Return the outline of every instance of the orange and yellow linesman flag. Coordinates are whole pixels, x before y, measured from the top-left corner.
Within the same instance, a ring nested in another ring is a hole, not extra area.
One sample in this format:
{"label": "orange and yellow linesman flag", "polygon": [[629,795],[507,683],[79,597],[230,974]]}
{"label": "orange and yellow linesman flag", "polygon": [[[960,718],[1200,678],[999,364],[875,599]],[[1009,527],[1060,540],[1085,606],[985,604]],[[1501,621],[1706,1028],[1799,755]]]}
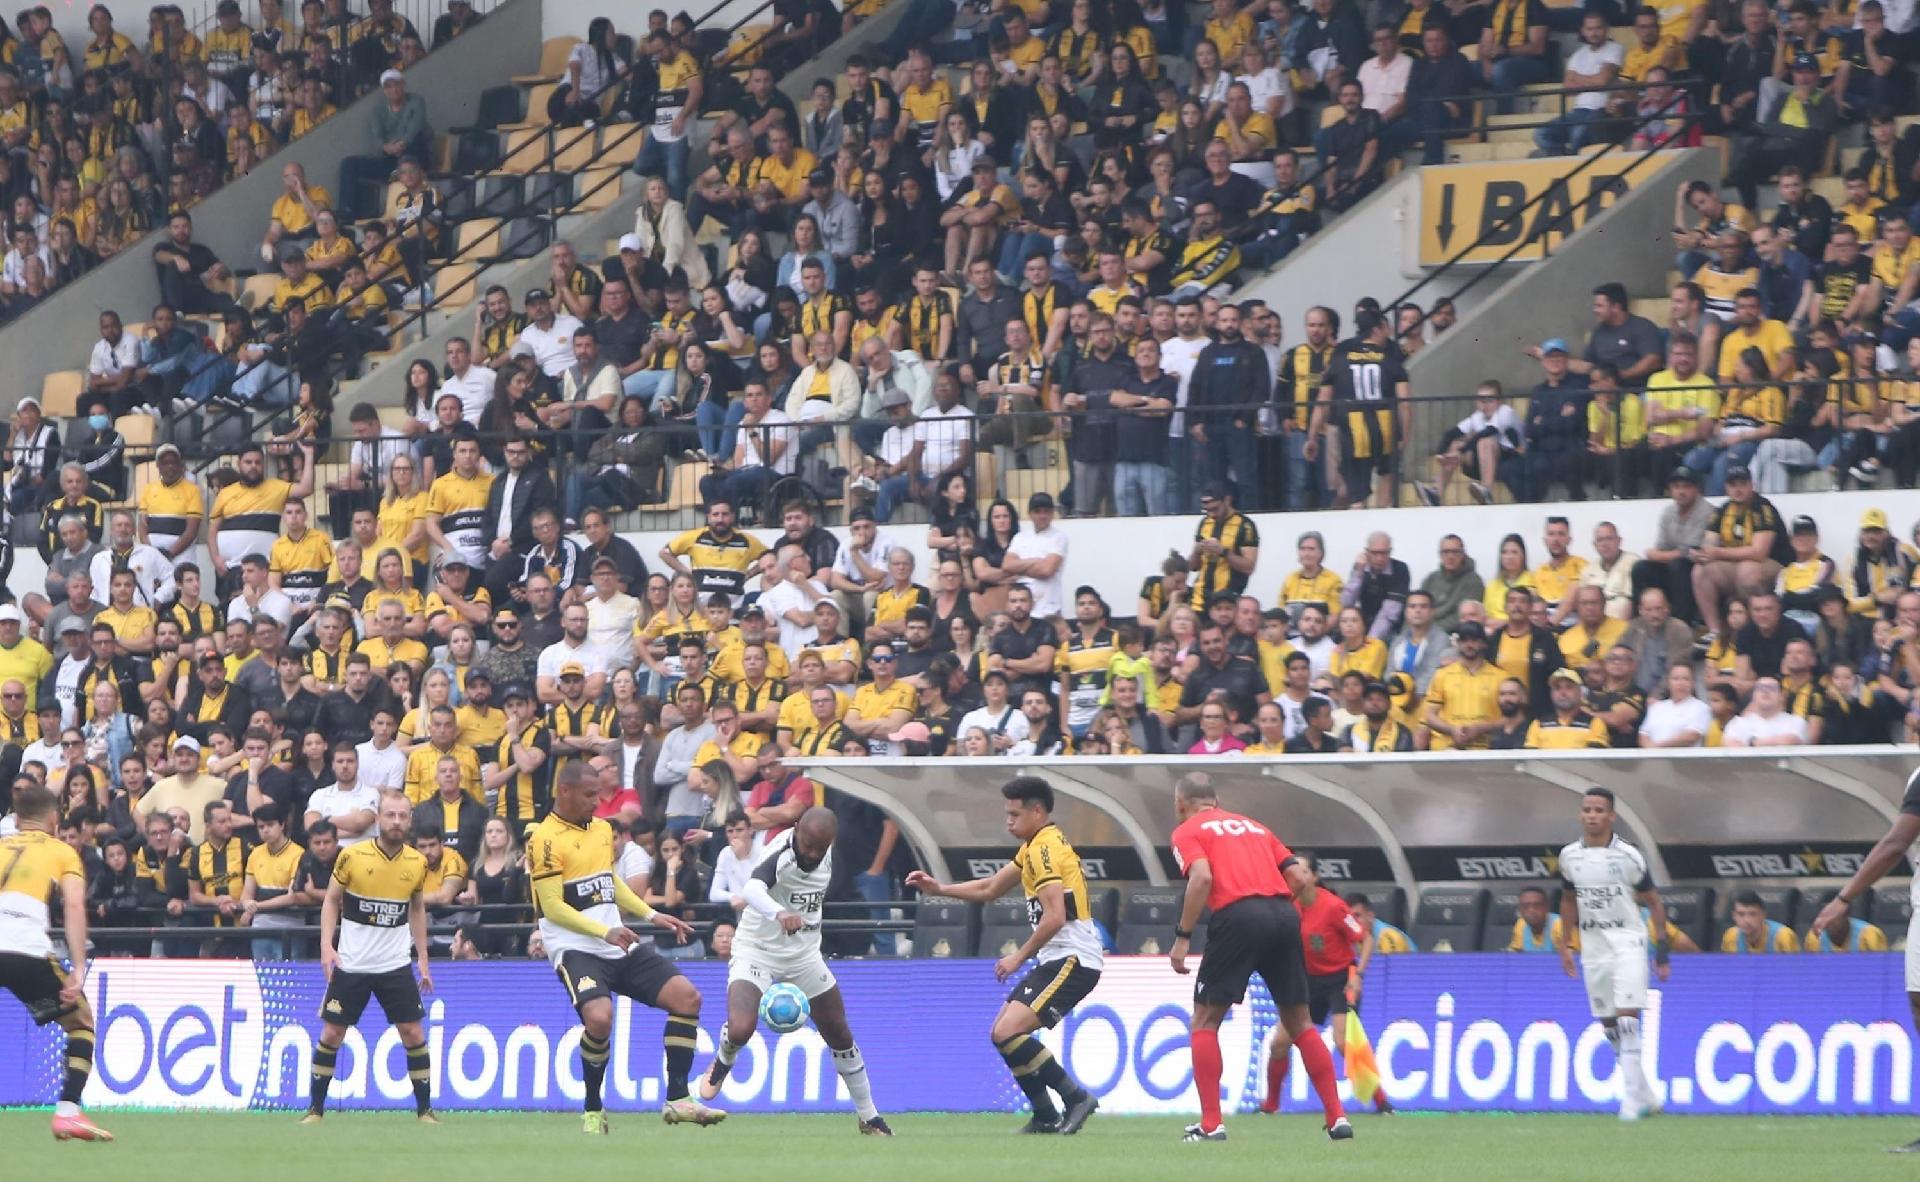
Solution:
{"label": "orange and yellow linesman flag", "polygon": [[1357,1099],[1364,1103],[1372,1103],[1380,1089],[1381,1079],[1377,1062],[1368,1036],[1356,1012],[1349,1010],[1346,1015],[1344,1056],[1347,1074]]}

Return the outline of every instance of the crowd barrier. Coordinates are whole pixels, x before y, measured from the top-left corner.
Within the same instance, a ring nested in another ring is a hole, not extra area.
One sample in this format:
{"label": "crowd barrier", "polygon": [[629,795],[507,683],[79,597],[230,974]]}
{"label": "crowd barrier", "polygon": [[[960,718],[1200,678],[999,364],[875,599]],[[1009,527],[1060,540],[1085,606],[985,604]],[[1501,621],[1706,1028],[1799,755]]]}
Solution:
{"label": "crowd barrier", "polygon": [[[1908,1114],[1913,1091],[1914,1048],[1898,955],[1679,957],[1645,1013],[1646,1065],[1671,1112],[1691,1114]],[[1551,956],[1426,954],[1376,959],[1362,1004],[1388,1093],[1402,1110],[1606,1111],[1617,1105],[1613,1056],[1581,988]],[[324,980],[316,963],[109,961],[96,962],[88,983],[98,1021],[99,1062],[85,1099],[95,1108],[270,1109],[302,1106]],[[1013,1112],[1022,1101],[986,1034],[1005,993],[986,960],[835,963],[882,1110]],[[581,1093],[575,1018],[549,968],[532,963],[436,964],[428,1018],[436,1105],[444,1110],[575,1110]],[[1194,1111],[1186,1029],[1191,982],[1158,957],[1112,958],[1098,987],[1047,1040],[1108,1114],[1180,1116]],[[742,1113],[847,1111],[849,1103],[819,1037],[810,1029],[774,1040],[764,1029],[744,1052],[719,1102]],[[347,1107],[404,1108],[412,1103],[404,1056],[374,1007],[344,1048],[331,1096]],[[661,1101],[660,1013],[622,1000],[618,1008],[606,1097],[612,1110],[656,1108]],[[19,1004],[0,994],[0,1046],[20,1049],[0,1057],[0,1105],[44,1104],[57,1090],[58,1039],[34,1031]],[[1275,1009],[1259,986],[1222,1028],[1226,1111],[1246,1113],[1258,1105]],[[711,1057],[726,966],[708,961],[682,966],[708,1001],[697,1064]],[[1290,1072],[1285,1111],[1316,1111],[1304,1070]]]}

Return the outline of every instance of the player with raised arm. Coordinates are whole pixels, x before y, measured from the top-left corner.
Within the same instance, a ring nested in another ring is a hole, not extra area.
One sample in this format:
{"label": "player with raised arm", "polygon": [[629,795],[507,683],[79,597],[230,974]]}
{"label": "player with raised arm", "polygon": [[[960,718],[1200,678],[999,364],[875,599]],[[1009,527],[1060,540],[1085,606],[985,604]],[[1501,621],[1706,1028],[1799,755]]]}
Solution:
{"label": "player with raised arm", "polygon": [[716,1056],[698,1085],[702,1100],[714,1100],[741,1050],[754,1035],[762,993],[778,982],[791,982],[807,996],[814,1022],[855,1105],[861,1134],[891,1137],[892,1131],[876,1108],[863,1056],[850,1031],[842,993],[822,954],[820,925],[832,872],[832,848],[839,820],[831,810],[815,805],[765,848],[744,889],[745,902],[728,967],[728,1012]]}
{"label": "player with raised arm", "polygon": [[1175,973],[1186,975],[1191,936],[1204,910],[1211,909],[1208,940],[1197,974],[1190,1032],[1193,1071],[1202,1120],[1186,1127],[1184,1140],[1196,1143],[1227,1140],[1220,1110],[1220,1080],[1224,1069],[1217,1031],[1232,1007],[1243,1000],[1252,975],[1257,972],[1264,982],[1286,1032],[1296,1046],[1323,1107],[1328,1137],[1346,1141],[1354,1135],[1341,1103],[1331,1054],[1312,1023],[1300,917],[1293,903],[1295,893],[1310,886],[1307,874],[1285,845],[1262,824],[1220,808],[1209,775],[1190,772],[1176,784],[1175,811],[1179,822],[1172,835],[1173,854],[1188,883],[1169,959]]}
{"label": "player with raised arm", "polygon": [[[1593,1016],[1601,1021],[1617,1057],[1622,1081],[1620,1119],[1630,1121],[1658,1113],[1662,1107],[1643,1071],[1641,1015],[1648,995],[1648,923],[1639,911],[1642,904],[1651,910],[1651,929],[1663,936],[1652,943],[1655,971],[1662,982],[1669,977],[1668,921],[1663,901],[1652,881],[1643,855],[1615,834],[1615,797],[1610,790],[1596,786],[1588,788],[1580,804],[1582,838],[1562,848],[1558,862],[1564,887],[1561,902],[1562,931],[1580,933],[1579,973],[1583,974]],[[1567,975],[1576,976],[1575,953],[1569,940],[1561,940],[1560,956]]]}
{"label": "player with raised arm", "polygon": [[[299,1123],[309,1125],[321,1123],[341,1046],[348,1030],[357,1024],[370,998],[377,998],[388,1023],[394,1027],[404,1048],[419,1122],[439,1124],[431,1109],[431,1057],[422,1024],[425,1012],[421,994],[433,991],[423,888],[428,871],[425,857],[409,844],[413,811],[403,792],[382,792],[376,814],[378,838],[348,846],[336,858],[322,906],[320,960],[328,984],[321,1009],[322,1032],[312,1057],[309,1110]],[[409,964],[410,954],[418,963],[418,982]]]}
{"label": "player with raised arm", "polygon": [[[1850,908],[1905,857],[1911,861],[1916,869],[1910,890],[1914,908],[1905,944],[1904,981],[1914,1026],[1920,1030],[1920,770],[1908,779],[1900,808],[1886,834],[1875,844],[1845,886],[1820,910],[1809,931],[1813,936],[1830,930],[1847,916]],[[1920,1138],[1887,1151],[1902,1154],[1920,1154]]]}
{"label": "player with raised arm", "polygon": [[[74,849],[54,835],[59,816],[56,793],[40,786],[15,789],[13,803],[18,832],[0,838],[0,986],[19,999],[36,1025],[55,1023],[66,1033],[65,1071],[50,1130],[57,1140],[113,1141],[112,1135],[92,1122],[80,1109],[81,1096],[93,1070],[95,1043],[93,1015],[85,991],[87,972],[87,891],[83,864]],[[53,954],[48,902],[57,893],[61,902],[64,938],[72,969],[64,974]],[[13,1047],[9,1054],[24,1054],[25,1047]]]}
{"label": "player with raised arm", "polygon": [[[1051,818],[1055,800],[1051,787],[1038,777],[1021,776],[1003,786],[1008,832],[1022,843],[1011,861],[988,877],[963,883],[942,883],[920,870],[908,874],[906,885],[921,892],[981,903],[993,901],[1020,884],[1033,932],[1021,947],[995,961],[995,977],[1004,982],[1030,960],[1039,962],[1012,990],[995,1019],[990,1038],[1032,1106],[1033,1116],[1020,1132],[1027,1134],[1076,1134],[1099,1106],[1092,1094],[1078,1084],[1034,1032],[1056,1026],[1098,983],[1104,963],[1104,947],[1091,917],[1089,893],[1078,855]],[[1061,1107],[1056,1109],[1049,1091],[1060,1095]]]}
{"label": "player with raised arm", "polygon": [[647,905],[615,871],[614,836],[608,821],[594,817],[598,788],[577,760],[562,768],[554,780],[551,812],[533,830],[527,846],[532,893],[544,947],[584,1026],[580,1044],[584,1090],[583,1132],[602,1135],[610,1131],[602,1103],[602,1088],[609,1061],[615,994],[667,1013],[663,1037],[667,1081],[662,1116],[666,1123],[716,1124],[726,1115],[690,1097],[687,1084],[697,1043],[701,996],[692,983],[666,958],[623,924],[623,912],[651,922],[685,944],[693,929],[685,921]]}

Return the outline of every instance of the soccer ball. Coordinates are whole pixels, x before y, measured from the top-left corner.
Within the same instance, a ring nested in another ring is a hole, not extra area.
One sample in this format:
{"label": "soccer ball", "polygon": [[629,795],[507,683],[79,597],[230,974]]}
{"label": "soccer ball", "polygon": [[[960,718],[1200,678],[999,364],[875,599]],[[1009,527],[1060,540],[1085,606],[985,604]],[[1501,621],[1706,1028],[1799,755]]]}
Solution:
{"label": "soccer ball", "polygon": [[782,1034],[794,1032],[806,1024],[810,1015],[810,1004],[803,991],[791,983],[782,982],[774,985],[764,993],[759,1006],[759,1019],[771,1029]]}

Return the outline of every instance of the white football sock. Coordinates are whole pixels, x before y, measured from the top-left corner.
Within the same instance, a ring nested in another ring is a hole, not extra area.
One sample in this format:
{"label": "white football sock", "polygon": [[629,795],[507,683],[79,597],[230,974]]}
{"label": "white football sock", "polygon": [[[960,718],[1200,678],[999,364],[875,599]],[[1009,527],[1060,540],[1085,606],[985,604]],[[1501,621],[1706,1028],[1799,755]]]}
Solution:
{"label": "white football sock", "polygon": [[873,1100],[870,1081],[861,1051],[856,1044],[844,1050],[833,1050],[832,1054],[835,1068],[846,1084],[860,1120],[871,1120],[879,1114]]}
{"label": "white football sock", "polygon": [[730,1040],[729,1028],[723,1025],[716,1055],[717,1060],[730,1068],[734,1063],[741,1048]]}
{"label": "white football sock", "polygon": [[1651,1090],[1642,1066],[1642,1034],[1639,1016],[1620,1016],[1617,1020],[1617,1048],[1625,1095],[1637,1102],[1645,1103],[1651,1097]]}

